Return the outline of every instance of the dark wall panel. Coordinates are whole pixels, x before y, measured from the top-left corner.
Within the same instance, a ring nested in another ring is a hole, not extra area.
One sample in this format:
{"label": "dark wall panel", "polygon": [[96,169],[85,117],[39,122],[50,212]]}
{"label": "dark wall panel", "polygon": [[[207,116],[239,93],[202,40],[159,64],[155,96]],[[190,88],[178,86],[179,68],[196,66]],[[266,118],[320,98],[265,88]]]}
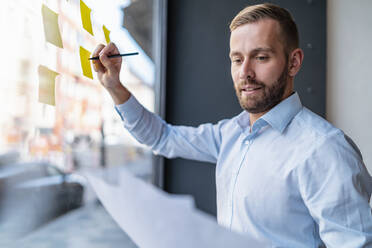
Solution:
{"label": "dark wall panel", "polygon": [[[229,49],[229,24],[233,17],[244,7],[250,4],[259,3],[263,1],[250,1],[236,0],[214,1],[182,0],[173,1],[169,0],[168,7],[167,68],[166,97],[166,121],[172,124],[197,126],[202,123],[209,122],[215,123],[220,119],[233,117],[242,111],[236,98],[230,74]],[[296,20],[300,33],[301,46],[305,52],[305,58],[304,65],[295,81],[295,86],[305,106],[324,116],[325,110],[325,69],[326,1],[298,0],[294,1],[289,0],[285,1],[270,1],[290,10]],[[198,208],[216,215],[215,178],[215,165],[180,159],[165,160],[164,173],[164,187],[168,192],[194,195]]]}

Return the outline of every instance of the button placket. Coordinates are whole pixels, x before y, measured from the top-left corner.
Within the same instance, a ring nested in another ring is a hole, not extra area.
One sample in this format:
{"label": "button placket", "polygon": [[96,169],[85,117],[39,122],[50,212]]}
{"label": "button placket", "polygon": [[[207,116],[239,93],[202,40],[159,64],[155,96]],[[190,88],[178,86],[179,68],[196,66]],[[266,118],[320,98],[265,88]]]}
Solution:
{"label": "button placket", "polygon": [[233,185],[232,188],[231,196],[229,198],[229,203],[228,205],[230,209],[231,214],[230,217],[230,224],[229,226],[231,230],[233,215],[233,201],[236,184],[239,173],[240,170],[245,159],[246,154],[247,154],[251,144],[252,144],[252,140],[246,139],[242,142],[247,146],[245,149],[244,155],[243,155],[238,168],[233,174],[234,178],[234,180],[232,180]]}

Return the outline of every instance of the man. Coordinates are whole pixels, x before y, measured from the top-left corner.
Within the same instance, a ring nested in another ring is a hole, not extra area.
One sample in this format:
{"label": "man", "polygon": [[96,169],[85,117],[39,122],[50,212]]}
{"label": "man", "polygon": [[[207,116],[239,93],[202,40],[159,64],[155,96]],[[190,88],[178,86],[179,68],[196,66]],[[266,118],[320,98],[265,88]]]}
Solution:
{"label": "man", "polygon": [[300,69],[304,55],[299,46],[297,27],[289,13],[283,9],[271,3],[246,7],[234,18],[230,26],[231,31],[230,44],[231,72],[237,96],[244,111],[239,115],[231,119],[221,121],[214,125],[204,124],[197,127],[173,126],[166,123],[157,116],[144,109],[119,81],[121,59],[108,59],[108,55],[118,53],[117,48],[111,42],[108,46],[99,45],[92,56],[99,56],[100,60],[93,63],[100,81],[111,95],[125,126],[137,140],[149,146],[154,152],[170,158],[179,157],[216,163],[217,207],[218,223],[230,229],[241,232],[248,232],[260,239],[270,240],[272,247],[361,247],[372,247],[372,218],[371,209],[368,203],[372,190],[372,180],[366,169],[359,151],[352,141],[341,131],[303,106],[297,93],[293,91],[294,78]]}

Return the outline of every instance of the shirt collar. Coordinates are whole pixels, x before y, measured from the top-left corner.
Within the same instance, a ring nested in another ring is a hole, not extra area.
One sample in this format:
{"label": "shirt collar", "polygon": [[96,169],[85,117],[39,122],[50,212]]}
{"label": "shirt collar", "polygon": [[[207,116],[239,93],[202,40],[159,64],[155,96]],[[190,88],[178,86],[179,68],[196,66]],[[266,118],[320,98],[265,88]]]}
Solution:
{"label": "shirt collar", "polygon": [[[274,107],[268,112],[258,119],[253,126],[254,127],[258,124],[263,124],[260,122],[265,122],[269,124],[273,128],[277,129],[281,134],[289,123],[294,117],[302,108],[302,104],[300,100],[299,96],[297,92],[296,92],[285,99],[278,104]],[[249,113],[246,111],[244,111],[238,116],[237,121],[239,125],[243,130],[250,126],[249,117]]]}

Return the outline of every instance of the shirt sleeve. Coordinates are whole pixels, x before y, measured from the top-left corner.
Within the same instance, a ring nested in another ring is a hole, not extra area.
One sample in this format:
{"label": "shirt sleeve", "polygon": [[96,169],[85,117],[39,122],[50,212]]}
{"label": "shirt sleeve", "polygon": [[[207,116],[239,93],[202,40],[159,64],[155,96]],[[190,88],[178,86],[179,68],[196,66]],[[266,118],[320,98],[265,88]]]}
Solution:
{"label": "shirt sleeve", "polygon": [[341,131],[336,134],[330,136],[321,141],[319,146],[312,151],[305,162],[300,168],[298,174],[301,194],[309,211],[319,228],[319,235],[328,248],[356,247],[372,247],[372,214],[369,202],[372,190],[372,179],[363,163],[361,156],[348,141]]}
{"label": "shirt sleeve", "polygon": [[221,142],[220,131],[221,122],[215,125],[209,124],[203,124],[198,127],[175,126],[167,123],[158,116],[144,108],[133,95],[129,100],[123,104],[114,107],[119,114],[125,127],[137,141],[150,147],[155,154],[163,155],[168,158],[182,157],[183,158],[196,160],[215,163],[217,159]]}

